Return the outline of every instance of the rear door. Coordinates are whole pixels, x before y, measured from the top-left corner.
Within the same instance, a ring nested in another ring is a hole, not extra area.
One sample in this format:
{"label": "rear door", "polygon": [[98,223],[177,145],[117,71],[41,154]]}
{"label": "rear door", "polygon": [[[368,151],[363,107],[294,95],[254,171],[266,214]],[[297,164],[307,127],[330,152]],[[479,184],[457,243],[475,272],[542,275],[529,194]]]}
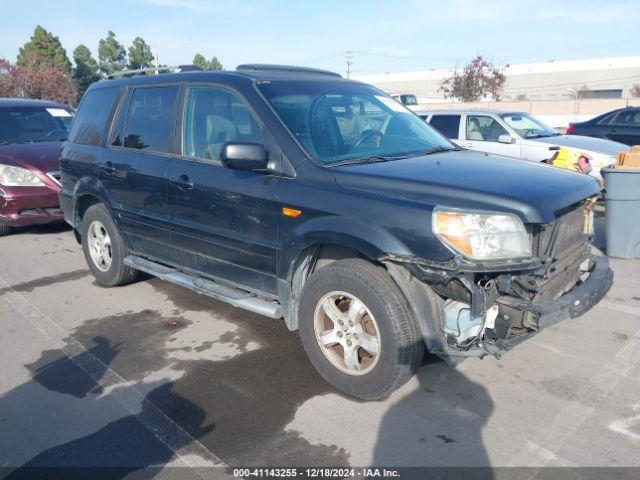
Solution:
{"label": "rear door", "polygon": [[101,158],[99,176],[109,196],[112,210],[121,231],[129,248],[136,253],[150,258],[172,263],[178,260],[170,241],[169,214],[165,174],[173,140],[177,100],[179,96],[179,86],[165,86],[142,86],[128,90],[118,111],[108,146]]}
{"label": "rear door", "polygon": [[482,152],[502,155],[516,158],[520,158],[521,154],[521,148],[519,143],[500,143],[498,140],[501,135],[507,135],[515,138],[498,120],[491,116],[478,114],[467,114],[465,122],[465,137],[460,143],[465,148]]}
{"label": "rear door", "polygon": [[[276,294],[276,278],[277,212],[276,197],[279,177],[248,171],[231,170],[223,166],[219,159],[221,150],[226,142],[253,142],[265,144],[265,131],[245,101],[239,94],[224,87],[207,85],[185,87],[180,124],[180,156],[169,160],[167,171],[168,183],[168,196],[171,207],[172,242],[181,257],[181,265],[188,269],[213,278],[221,279],[270,296]],[[265,145],[271,156],[275,152]]]}

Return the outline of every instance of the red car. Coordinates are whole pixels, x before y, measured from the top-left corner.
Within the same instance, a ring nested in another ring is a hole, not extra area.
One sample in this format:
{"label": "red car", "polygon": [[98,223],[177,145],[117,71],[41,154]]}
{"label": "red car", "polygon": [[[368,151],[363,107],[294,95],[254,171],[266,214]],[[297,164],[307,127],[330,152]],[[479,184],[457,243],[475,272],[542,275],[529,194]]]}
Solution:
{"label": "red car", "polygon": [[37,100],[1,98],[0,103],[0,236],[8,234],[12,227],[50,223],[64,220],[59,204],[58,193],[60,189],[58,156],[63,142],[67,136],[73,116],[73,111],[68,107],[59,103]]}

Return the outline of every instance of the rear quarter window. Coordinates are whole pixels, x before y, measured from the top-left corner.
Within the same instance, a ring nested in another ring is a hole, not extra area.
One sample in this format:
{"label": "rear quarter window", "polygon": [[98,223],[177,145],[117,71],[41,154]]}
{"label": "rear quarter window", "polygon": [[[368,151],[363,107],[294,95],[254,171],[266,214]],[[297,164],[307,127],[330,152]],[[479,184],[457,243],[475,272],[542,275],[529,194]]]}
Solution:
{"label": "rear quarter window", "polygon": [[113,107],[114,102],[118,95],[118,87],[89,90],[83,99],[79,107],[69,135],[69,142],[79,144],[95,146],[99,145],[104,132]]}

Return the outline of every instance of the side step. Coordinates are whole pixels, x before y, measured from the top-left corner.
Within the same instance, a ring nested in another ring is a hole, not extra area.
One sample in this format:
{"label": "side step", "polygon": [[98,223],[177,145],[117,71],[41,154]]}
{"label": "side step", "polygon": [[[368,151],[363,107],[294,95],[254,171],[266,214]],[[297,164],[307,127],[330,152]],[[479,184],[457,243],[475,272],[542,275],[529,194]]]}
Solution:
{"label": "side step", "polygon": [[236,307],[242,308],[272,318],[282,318],[281,306],[278,302],[259,298],[252,294],[240,289],[215,282],[204,278],[191,275],[170,267],[136,256],[128,256],[123,260],[126,265],[160,278],[228,303]]}

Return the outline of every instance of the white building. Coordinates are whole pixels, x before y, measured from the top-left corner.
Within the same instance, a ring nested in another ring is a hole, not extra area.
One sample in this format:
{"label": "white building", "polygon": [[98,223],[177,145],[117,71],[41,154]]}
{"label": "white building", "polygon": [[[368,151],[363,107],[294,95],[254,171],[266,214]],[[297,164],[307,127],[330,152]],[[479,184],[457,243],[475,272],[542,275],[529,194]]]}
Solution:
{"label": "white building", "polygon": [[[630,90],[634,84],[640,84],[640,56],[564,61],[551,61],[536,63],[511,65],[504,70],[507,79],[501,100],[556,100],[582,98],[626,98],[630,96]],[[374,85],[390,94],[409,93],[417,96],[419,103],[433,103],[444,99],[439,89],[443,79],[452,75],[452,70],[433,70],[353,76],[353,78]]]}

